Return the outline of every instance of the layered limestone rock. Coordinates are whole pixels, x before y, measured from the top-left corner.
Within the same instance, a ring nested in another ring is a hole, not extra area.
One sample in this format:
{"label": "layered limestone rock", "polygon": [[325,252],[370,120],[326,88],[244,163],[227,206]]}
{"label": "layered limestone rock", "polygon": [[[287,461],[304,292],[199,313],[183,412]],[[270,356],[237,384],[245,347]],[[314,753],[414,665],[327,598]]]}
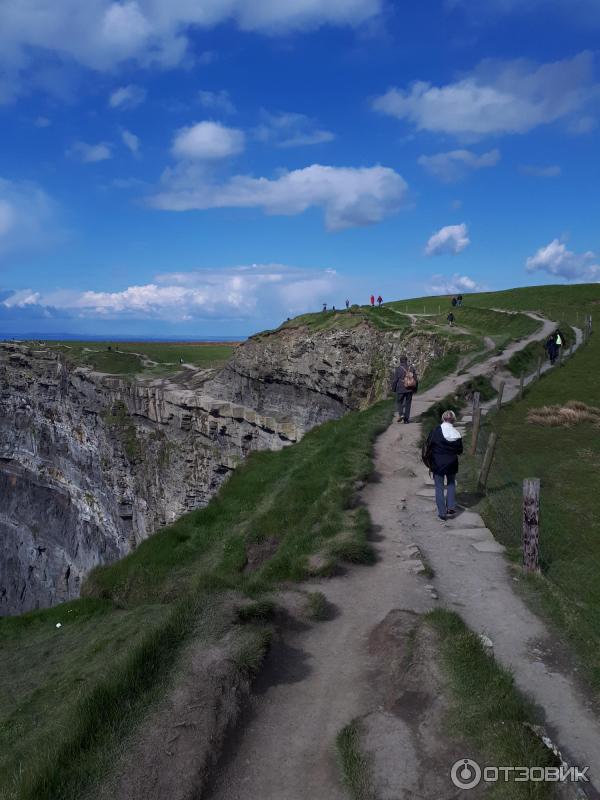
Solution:
{"label": "layered limestone rock", "polygon": [[389,373],[401,352],[406,352],[419,369],[444,353],[447,343],[433,336],[381,332],[365,324],[351,330],[334,330],[318,333],[296,328],[258,337],[237,348],[229,364],[214,378],[190,372],[186,381],[122,379],[71,366],[52,349],[0,342],[0,614],[13,614],[78,597],[82,580],[94,566],[121,558],[147,536],[187,511],[205,505],[236,466],[252,450],[277,449],[296,441],[312,426],[367,405],[387,392]]}

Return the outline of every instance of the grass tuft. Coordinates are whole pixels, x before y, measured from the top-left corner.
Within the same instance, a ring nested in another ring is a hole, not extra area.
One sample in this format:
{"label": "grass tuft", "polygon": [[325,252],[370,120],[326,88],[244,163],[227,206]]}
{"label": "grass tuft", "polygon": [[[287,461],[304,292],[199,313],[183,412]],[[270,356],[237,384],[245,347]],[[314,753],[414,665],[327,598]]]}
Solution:
{"label": "grass tuft", "polygon": [[352,800],[374,800],[374,793],[372,788],[371,765],[369,758],[360,750],[360,724],[359,720],[355,720],[340,730],[336,738],[337,751],[344,781],[349,790]]}

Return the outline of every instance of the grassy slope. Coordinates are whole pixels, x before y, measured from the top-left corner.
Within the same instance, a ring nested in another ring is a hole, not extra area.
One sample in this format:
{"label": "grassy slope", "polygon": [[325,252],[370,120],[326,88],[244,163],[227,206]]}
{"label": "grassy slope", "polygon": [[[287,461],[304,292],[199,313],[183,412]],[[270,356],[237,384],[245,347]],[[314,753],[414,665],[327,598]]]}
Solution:
{"label": "grassy slope", "polygon": [[[541,553],[544,577],[528,583],[534,598],[564,630],[576,646],[594,686],[600,690],[600,508],[600,497],[597,486],[600,463],[600,434],[590,422],[567,428],[538,427],[526,422],[527,410],[549,404],[560,404],[574,399],[600,407],[600,381],[597,376],[600,359],[600,339],[597,332],[572,360],[544,376],[526,392],[523,401],[512,404],[487,420],[482,433],[484,438],[491,429],[499,434],[499,442],[483,511],[487,523],[516,559],[520,558],[521,503],[522,481],[525,477],[541,477]],[[530,303],[550,317],[581,323],[584,313],[595,313],[600,303],[600,285],[545,287],[510,291],[493,296],[495,304],[521,309]]]}
{"label": "grassy slope", "polygon": [[[225,592],[260,598],[285,580],[296,580],[308,575],[308,555],[317,551],[324,555],[324,570],[332,567],[338,559],[370,561],[374,555],[367,539],[369,521],[364,509],[352,509],[353,483],[369,475],[372,439],[391,419],[392,406],[386,402],[315,429],[296,445],[278,452],[254,453],[206,508],[191,513],[144,542],[129,558],[93,572],[86,589],[89,597],[45,611],[0,620],[0,673],[3,677],[0,698],[0,754],[1,796],[32,800],[73,800],[85,795],[85,787],[107,768],[119,740],[166,681],[182,644],[196,634],[209,641],[226,627]],[[279,540],[278,551],[252,574],[245,574],[246,548],[266,538]]]}
{"label": "grassy slope", "polygon": [[[89,342],[66,341],[64,342],[46,342],[47,346],[63,353],[68,360],[78,365],[93,367],[97,371],[113,374],[133,375],[148,371],[165,372],[170,367],[172,371],[179,368],[180,359],[201,368],[217,367],[223,365],[231,355],[235,345],[223,344],[201,344],[136,342]],[[142,354],[151,360],[157,362],[158,367],[145,367],[141,359],[137,354]]]}

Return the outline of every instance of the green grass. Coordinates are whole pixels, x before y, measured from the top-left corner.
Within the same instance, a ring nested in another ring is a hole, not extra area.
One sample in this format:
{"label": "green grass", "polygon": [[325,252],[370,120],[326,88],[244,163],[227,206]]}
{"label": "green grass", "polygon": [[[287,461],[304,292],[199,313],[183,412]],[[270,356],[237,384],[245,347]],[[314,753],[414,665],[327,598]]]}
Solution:
{"label": "green grass", "polygon": [[[395,312],[391,307],[373,308],[369,306],[353,306],[348,310],[341,310],[310,313],[298,316],[282,324],[277,331],[296,328],[306,328],[312,331],[317,331],[335,329],[351,329],[363,323],[368,323],[381,330],[402,330],[411,326],[410,318],[401,313]],[[262,337],[267,333],[272,333],[276,331],[268,331],[257,335]]]}
{"label": "green grass", "polygon": [[[483,763],[496,765],[555,766],[553,755],[533,733],[527,725],[536,721],[533,708],[515,687],[513,677],[496,662],[492,655],[486,652],[476,634],[469,630],[457,613],[439,609],[428,613],[426,620],[438,633],[441,643],[441,662],[450,686],[451,703],[448,715],[448,727],[453,736],[461,735],[476,749]],[[532,782],[522,783],[499,783],[489,791],[493,797],[505,800],[540,800],[553,796],[552,785]]]}
{"label": "green grass", "polygon": [[[521,499],[523,477],[541,478],[541,516],[540,543],[543,577],[525,582],[530,599],[557,627],[559,636],[566,636],[574,647],[596,692],[600,692],[600,596],[598,576],[600,572],[600,498],[597,491],[597,476],[600,465],[600,443],[597,429],[587,422],[566,429],[537,427],[526,422],[527,410],[544,405],[561,404],[573,399],[600,406],[600,385],[597,378],[597,366],[600,361],[600,341],[596,332],[563,367],[551,371],[526,390],[524,399],[507,407],[486,421],[481,435],[484,442],[491,430],[495,430],[499,437],[495,460],[481,510],[487,523],[515,561],[520,562]],[[563,332],[568,333],[567,325],[582,326],[584,317],[591,313],[597,324],[600,301],[600,284],[532,287],[472,297],[478,302],[493,302],[496,306],[519,310],[531,308],[559,322]],[[464,476],[474,476],[481,455],[474,459],[464,458]]]}
{"label": "green grass", "polygon": [[[536,372],[539,358],[544,363],[549,359],[544,348],[545,341],[530,342],[525,348],[513,354],[506,366],[513,376],[518,377],[523,373],[527,376]],[[559,322],[557,326],[563,334],[566,341],[563,350],[570,348],[575,341],[575,336],[571,326],[564,322]]]}
{"label": "green grass", "polygon": [[[78,366],[88,366],[97,371],[111,374],[132,375],[147,372],[161,374],[169,371],[173,372],[180,368],[180,359],[199,368],[214,368],[222,366],[232,355],[235,345],[223,344],[138,342],[82,341],[49,341],[44,344],[49,348],[58,351],[70,362]],[[139,354],[156,363],[156,367],[148,364]]]}
{"label": "green grass", "polygon": [[[6,777],[0,797],[15,800],[73,800],[90,795],[89,788],[106,770],[123,739],[167,684],[183,645],[194,636],[208,642],[223,634],[239,616],[227,611],[226,598],[232,595],[254,599],[244,623],[264,622],[272,610],[266,595],[287,580],[300,580],[310,574],[309,555],[318,551],[334,558],[363,562],[372,560],[368,515],[354,504],[354,482],[368,478],[372,468],[371,453],[373,440],[390,422],[393,409],[389,401],[316,428],[295,445],[277,452],[256,452],[240,467],[206,508],[191,513],[149,538],[125,559],[91,573],[81,600],[44,611],[0,620],[0,699],[0,774]],[[279,541],[277,552],[250,574],[245,570],[247,547],[269,536]],[[256,670],[265,642],[250,643],[234,661],[241,669]]]}
{"label": "green grass", "polygon": [[350,793],[352,800],[375,800],[372,784],[372,768],[370,760],[360,749],[360,740],[361,730],[360,721],[354,720],[339,731],[336,740],[337,752],[343,779]]}
{"label": "green grass", "polygon": [[328,618],[329,606],[326,596],[321,591],[315,591],[313,592],[309,592],[307,596],[305,614],[308,619],[315,621],[322,621]]}

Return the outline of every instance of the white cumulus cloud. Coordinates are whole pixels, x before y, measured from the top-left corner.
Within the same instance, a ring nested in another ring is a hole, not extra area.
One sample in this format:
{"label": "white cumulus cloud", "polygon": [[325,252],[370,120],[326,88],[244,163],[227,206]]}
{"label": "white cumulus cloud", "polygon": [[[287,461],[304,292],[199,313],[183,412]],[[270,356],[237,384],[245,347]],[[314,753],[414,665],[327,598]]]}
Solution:
{"label": "white cumulus cloud", "polygon": [[283,173],[273,179],[243,175],[237,175],[221,183],[208,181],[202,171],[185,164],[164,173],[162,189],[148,200],[151,207],[173,211],[200,210],[212,208],[261,208],[269,215],[298,215],[313,205],[324,209],[326,228],[331,231],[376,223],[399,210],[406,203],[408,188],[403,178],[391,168],[381,166],[358,168],[325,166],[317,164]]}
{"label": "white cumulus cloud", "polygon": [[542,271],[570,280],[597,280],[600,276],[600,261],[594,252],[590,251],[578,254],[567,249],[566,244],[558,239],[554,239],[547,245],[539,248],[535,254],[526,259],[526,268],[528,272]]}
{"label": "white cumulus cloud", "polygon": [[255,265],[217,269],[200,269],[188,272],[158,274],[152,282],[130,286],[114,291],[91,290],[80,292],[65,290],[43,292],[27,289],[14,292],[0,302],[4,308],[29,308],[49,309],[56,314],[76,317],[158,319],[169,321],[196,320],[206,318],[229,319],[271,318],[275,313],[282,317],[320,308],[321,303],[329,298],[338,286],[338,275],[331,269],[306,269],[277,264]]}
{"label": "white cumulus cloud", "polygon": [[393,87],[373,101],[374,109],[411,123],[418,129],[476,139],[487,135],[525,133],[538,126],[564,119],[572,123],[583,115],[590,101],[599,95],[599,86],[594,81],[594,55],[589,52],[583,52],[572,58],[539,65],[525,59],[509,61],[489,59],[484,61],[470,74],[452,83],[440,86],[419,80],[406,89]]}
{"label": "white cumulus cloud", "polygon": [[470,243],[467,226],[465,223],[455,225],[450,225],[443,227],[429,238],[425,248],[425,255],[430,256],[449,254],[456,255],[462,252]]}
{"label": "white cumulus cloud", "polygon": [[109,72],[129,62],[145,68],[152,65],[171,67],[190,57],[189,36],[193,29],[211,29],[222,23],[233,22],[239,29],[274,35],[317,28],[323,25],[357,26],[377,16],[383,8],[383,0],[227,0],[122,0],[20,0],[0,3],[0,81],[0,101],[13,100],[34,78],[42,76],[46,64],[77,64],[83,67]]}
{"label": "white cumulus cloud", "polygon": [[109,106],[112,108],[133,108],[143,103],[146,97],[146,90],[136,85],[130,84],[113,91],[109,97]]}
{"label": "white cumulus cloud", "polygon": [[219,123],[211,121],[203,121],[181,129],[177,131],[172,144],[172,152],[177,158],[195,160],[212,160],[225,158],[243,152],[245,145],[245,136],[242,130],[227,127]]}
{"label": "white cumulus cloud", "polygon": [[479,155],[467,149],[459,149],[440,153],[429,156],[423,155],[418,158],[418,163],[434,176],[445,182],[451,182],[461,179],[470,171],[494,166],[500,161],[500,152],[497,148]]}

